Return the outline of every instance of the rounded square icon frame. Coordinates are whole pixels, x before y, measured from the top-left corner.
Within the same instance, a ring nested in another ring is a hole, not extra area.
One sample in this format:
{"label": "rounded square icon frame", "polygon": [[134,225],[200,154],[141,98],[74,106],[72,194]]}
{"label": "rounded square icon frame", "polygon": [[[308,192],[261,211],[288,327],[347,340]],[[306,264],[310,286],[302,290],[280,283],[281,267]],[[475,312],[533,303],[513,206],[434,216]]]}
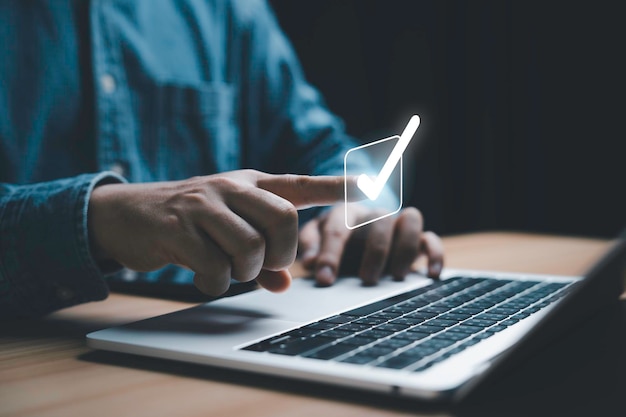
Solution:
{"label": "rounded square icon frame", "polygon": [[400,181],[398,195],[399,193],[399,204],[397,209],[395,210],[380,216],[355,225],[348,225],[348,209],[349,205],[348,200],[347,171],[347,162],[349,154],[355,151],[379,144],[387,141],[400,139],[400,135],[394,135],[389,137],[355,147],[347,151],[344,157],[344,223],[347,229],[353,230],[398,213],[401,209],[403,205],[403,160],[402,155],[399,160],[398,167],[400,170]]}

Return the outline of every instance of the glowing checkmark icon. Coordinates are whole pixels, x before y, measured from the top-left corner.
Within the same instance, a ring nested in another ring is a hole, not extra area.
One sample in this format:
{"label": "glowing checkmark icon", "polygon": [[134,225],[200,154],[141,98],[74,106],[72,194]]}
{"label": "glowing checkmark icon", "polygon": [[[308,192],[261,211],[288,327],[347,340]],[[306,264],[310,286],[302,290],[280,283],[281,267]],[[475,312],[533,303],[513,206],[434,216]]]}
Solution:
{"label": "glowing checkmark icon", "polygon": [[420,123],[420,119],[418,115],[413,115],[401,135],[384,164],[378,175],[373,179],[369,176],[365,174],[358,175],[357,186],[369,199],[373,201],[377,200],[395,168],[418,128]]}

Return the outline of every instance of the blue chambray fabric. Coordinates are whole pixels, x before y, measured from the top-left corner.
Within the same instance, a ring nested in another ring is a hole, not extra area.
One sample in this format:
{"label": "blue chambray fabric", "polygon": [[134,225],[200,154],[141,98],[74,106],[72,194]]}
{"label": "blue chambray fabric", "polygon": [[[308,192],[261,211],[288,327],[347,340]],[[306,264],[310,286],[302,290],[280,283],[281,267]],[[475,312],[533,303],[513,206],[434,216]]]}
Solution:
{"label": "blue chambray fabric", "polygon": [[[107,182],[143,182],[180,179],[242,168],[252,168],[272,173],[343,174],[343,154],[356,144],[345,134],[341,121],[328,110],[318,92],[305,80],[296,57],[267,4],[260,0],[91,0],[20,1],[0,0],[0,316],[7,317],[43,314],[65,306],[106,297],[107,289],[103,271],[95,264],[88,250],[87,203],[93,186]],[[132,274],[132,279],[189,283],[192,273],[173,266],[148,274]]]}

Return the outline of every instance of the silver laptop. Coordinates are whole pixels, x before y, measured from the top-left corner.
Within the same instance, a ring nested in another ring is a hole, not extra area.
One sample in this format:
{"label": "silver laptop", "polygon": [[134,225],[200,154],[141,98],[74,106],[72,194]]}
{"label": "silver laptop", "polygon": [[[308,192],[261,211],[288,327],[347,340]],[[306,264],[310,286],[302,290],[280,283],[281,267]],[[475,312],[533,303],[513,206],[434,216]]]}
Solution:
{"label": "silver laptop", "polygon": [[596,310],[616,300],[621,293],[626,270],[626,241],[622,236],[584,277],[571,277],[444,269],[442,279],[435,282],[417,274],[410,276],[402,283],[384,279],[377,287],[363,287],[358,277],[341,279],[331,288],[316,288],[312,280],[296,278],[288,291],[279,295],[260,290],[203,304],[181,311],[88,334],[88,345],[94,348],[249,371],[343,386],[427,400],[457,400],[463,398],[482,382],[495,378],[511,365]]}

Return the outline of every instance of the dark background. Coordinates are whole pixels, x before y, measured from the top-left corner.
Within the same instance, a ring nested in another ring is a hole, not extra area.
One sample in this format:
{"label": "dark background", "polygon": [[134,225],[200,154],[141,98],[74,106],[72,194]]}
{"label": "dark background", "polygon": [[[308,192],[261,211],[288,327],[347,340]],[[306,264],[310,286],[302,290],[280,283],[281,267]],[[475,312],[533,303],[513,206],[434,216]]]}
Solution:
{"label": "dark background", "polygon": [[626,223],[624,129],[621,124],[625,108],[622,77],[625,39],[618,2],[513,1],[325,0],[306,1],[270,0],[281,25],[296,49],[309,81],[321,90],[329,107],[344,119],[348,133],[365,142],[401,132],[411,114],[420,114],[423,123],[405,158],[405,175],[414,183],[405,189],[405,203],[419,207],[425,215],[426,227],[442,234],[498,229],[517,230],[612,238]]}

